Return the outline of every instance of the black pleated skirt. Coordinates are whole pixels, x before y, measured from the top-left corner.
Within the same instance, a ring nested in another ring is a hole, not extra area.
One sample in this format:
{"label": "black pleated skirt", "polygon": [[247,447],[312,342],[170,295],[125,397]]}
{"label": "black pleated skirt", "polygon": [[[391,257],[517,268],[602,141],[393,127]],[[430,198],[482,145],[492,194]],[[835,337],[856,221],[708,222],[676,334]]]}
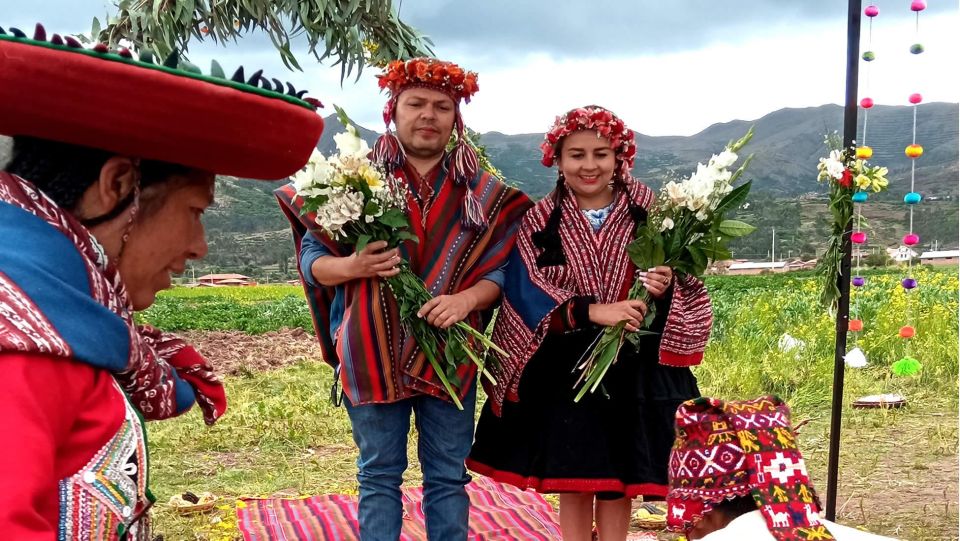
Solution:
{"label": "black pleated skirt", "polygon": [[699,396],[696,380],[689,368],[663,366],[657,360],[659,336],[645,336],[637,349],[627,343],[595,393],[586,395],[578,404],[573,401],[577,391],[574,386],[579,374],[574,368],[600,330],[590,329],[548,336],[523,373],[518,391],[519,401],[504,404],[501,418],[495,416],[489,403],[484,405],[476,431],[475,442],[467,464],[471,470],[502,482],[547,493],[593,492],[609,498],[643,496],[648,499],[663,499],[667,490],[667,464],[674,437],[674,414],[683,401]]}

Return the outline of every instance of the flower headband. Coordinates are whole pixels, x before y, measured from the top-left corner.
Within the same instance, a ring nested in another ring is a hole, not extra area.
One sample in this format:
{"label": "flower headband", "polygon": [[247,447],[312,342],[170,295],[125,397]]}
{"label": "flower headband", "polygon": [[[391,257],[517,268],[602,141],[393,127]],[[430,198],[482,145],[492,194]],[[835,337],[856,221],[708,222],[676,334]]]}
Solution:
{"label": "flower headband", "polygon": [[383,74],[377,75],[379,87],[388,91],[392,97],[396,97],[403,90],[410,86],[423,86],[437,89],[447,94],[456,102],[463,101],[468,104],[470,99],[479,89],[477,82],[477,73],[470,71],[466,71],[457,64],[432,58],[421,57],[404,61],[398,60],[389,63],[384,69]]}
{"label": "flower headband", "polygon": [[539,146],[543,154],[542,161],[543,165],[551,167],[555,164],[557,159],[556,153],[560,140],[574,132],[589,130],[596,131],[598,137],[604,137],[609,139],[616,158],[619,163],[617,173],[622,178],[627,178],[634,163],[636,148],[633,131],[628,128],[622,120],[609,110],[598,106],[589,106],[574,109],[563,115],[558,117],[549,131],[545,134],[544,142]]}

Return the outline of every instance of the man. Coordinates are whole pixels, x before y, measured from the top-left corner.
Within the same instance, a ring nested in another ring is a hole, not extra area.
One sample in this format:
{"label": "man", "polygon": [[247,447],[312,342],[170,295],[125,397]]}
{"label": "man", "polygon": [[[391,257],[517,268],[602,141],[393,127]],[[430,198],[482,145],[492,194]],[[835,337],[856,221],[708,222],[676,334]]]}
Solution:
{"label": "man", "polygon": [[[293,227],[301,273],[325,360],[337,369],[359,454],[358,463],[360,536],[363,541],[393,541],[399,538],[403,519],[400,487],[407,464],[406,451],[411,411],[416,417],[420,463],[424,480],[424,508],[428,538],[438,541],[453,541],[467,539],[469,502],[464,486],[470,480],[463,465],[472,443],[476,386],[476,366],[464,358],[455,387],[464,409],[456,409],[411,336],[401,327],[396,300],[380,278],[395,275],[402,260],[406,260],[434,296],[416,315],[443,329],[463,320],[481,330],[499,297],[505,265],[520,216],[531,204],[526,196],[478,168],[478,158],[463,136],[464,126],[459,107],[477,91],[476,75],[454,64],[433,59],[419,58],[390,63],[379,77],[381,86],[391,94],[383,115],[388,130],[376,143],[372,157],[407,183],[411,231],[419,239],[391,249],[378,241],[355,253],[321,233],[311,215],[301,215],[292,185],[277,190],[278,198]],[[449,153],[445,149],[456,127],[457,143]],[[395,122],[395,135],[388,127]]]}
{"label": "man", "polygon": [[796,436],[791,426],[789,407],[774,396],[765,396],[749,401],[729,402],[703,397],[688,401],[681,405],[676,414],[676,439],[669,463],[670,491],[667,496],[667,525],[670,530],[684,532],[689,540],[718,541],[799,541],[804,540],[881,541],[890,539],[839,525],[820,518],[820,507],[795,440]]}

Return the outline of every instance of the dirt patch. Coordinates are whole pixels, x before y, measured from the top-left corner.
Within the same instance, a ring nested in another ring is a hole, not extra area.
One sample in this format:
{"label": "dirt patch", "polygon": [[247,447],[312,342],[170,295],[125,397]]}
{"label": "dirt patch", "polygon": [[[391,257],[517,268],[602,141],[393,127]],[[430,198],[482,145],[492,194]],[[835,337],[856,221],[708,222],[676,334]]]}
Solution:
{"label": "dirt patch", "polygon": [[872,426],[854,426],[844,435],[837,512],[838,522],[866,526],[871,531],[905,539],[956,540],[958,523],[958,463],[956,449],[957,437],[956,412],[941,413],[906,412],[895,422],[881,423],[882,414],[876,413],[877,418]]}
{"label": "dirt patch", "polygon": [[220,375],[235,375],[274,369],[295,363],[306,358],[319,360],[320,354],[319,346],[312,335],[300,329],[286,329],[257,335],[251,335],[237,331],[193,332],[179,333],[213,364]]}

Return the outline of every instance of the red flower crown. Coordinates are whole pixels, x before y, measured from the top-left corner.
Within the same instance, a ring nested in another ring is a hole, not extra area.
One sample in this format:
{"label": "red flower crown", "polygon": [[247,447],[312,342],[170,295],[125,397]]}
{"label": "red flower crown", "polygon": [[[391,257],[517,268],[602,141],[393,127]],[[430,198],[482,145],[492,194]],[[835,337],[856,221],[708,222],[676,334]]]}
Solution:
{"label": "red flower crown", "polygon": [[619,162],[618,174],[623,178],[627,178],[633,166],[636,153],[636,147],[633,131],[628,128],[622,120],[609,110],[596,106],[588,106],[571,110],[564,115],[558,117],[552,127],[546,134],[543,143],[539,146],[543,154],[542,161],[543,165],[551,167],[556,163],[558,144],[566,136],[577,131],[592,130],[597,132],[598,136],[608,138],[615,153],[615,157]]}
{"label": "red flower crown", "polygon": [[411,59],[406,61],[398,60],[391,62],[385,67],[382,74],[377,75],[379,87],[383,89],[387,89],[391,96],[395,97],[405,88],[412,85],[433,87],[447,94],[456,102],[462,101],[469,103],[471,96],[479,90],[476,72],[466,71],[455,63],[440,60],[433,58],[421,57]]}

